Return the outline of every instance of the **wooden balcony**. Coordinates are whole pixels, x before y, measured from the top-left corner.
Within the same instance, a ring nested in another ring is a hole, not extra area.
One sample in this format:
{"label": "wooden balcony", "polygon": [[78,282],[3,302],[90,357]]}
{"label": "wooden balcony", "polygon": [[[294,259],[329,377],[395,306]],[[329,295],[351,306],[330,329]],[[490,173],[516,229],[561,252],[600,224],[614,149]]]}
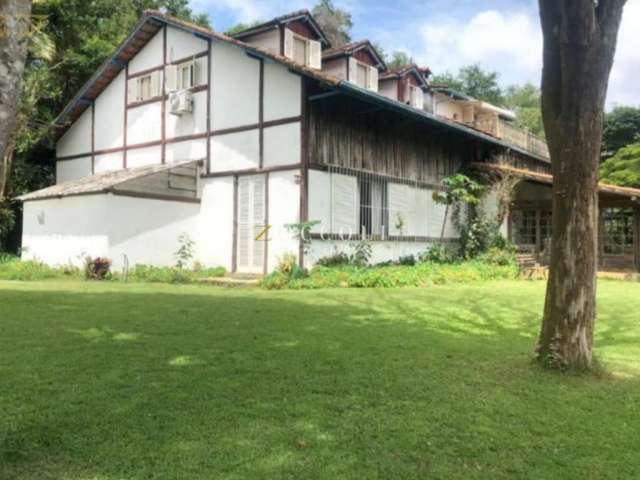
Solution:
{"label": "wooden balcony", "polygon": [[480,119],[473,122],[472,127],[490,134],[502,140],[507,143],[514,145],[541,157],[549,158],[549,151],[546,141],[526,130],[521,129],[508,122],[501,119],[492,118],[490,119]]}

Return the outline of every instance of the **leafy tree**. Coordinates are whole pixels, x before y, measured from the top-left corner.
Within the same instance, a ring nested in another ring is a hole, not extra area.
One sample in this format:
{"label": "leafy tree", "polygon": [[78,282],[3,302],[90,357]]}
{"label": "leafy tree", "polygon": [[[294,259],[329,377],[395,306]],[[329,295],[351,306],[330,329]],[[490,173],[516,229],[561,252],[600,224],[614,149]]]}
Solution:
{"label": "leafy tree", "polygon": [[604,182],[617,185],[636,188],[640,188],[640,143],[636,143],[619,149],[615,155],[604,162],[600,168],[600,179]]}
{"label": "leafy tree", "polygon": [[432,84],[446,84],[451,88],[474,98],[496,105],[500,105],[504,104],[504,95],[498,83],[499,75],[496,71],[486,71],[478,64],[463,66],[456,75],[446,72],[443,74],[432,77]]}
{"label": "leafy tree", "polygon": [[390,58],[385,59],[388,68],[393,70],[407,66],[415,63],[414,58],[409,54],[403,51],[395,51],[391,53]]}
{"label": "leafy tree", "polygon": [[254,22],[248,23],[241,22],[233,26],[224,32],[226,34],[224,35],[232,36],[238,33],[242,32],[262,23],[263,22],[259,20]]}
{"label": "leafy tree", "polygon": [[320,0],[320,2],[313,7],[312,14],[329,40],[333,47],[338,47],[346,44],[351,41],[350,31],[353,25],[352,21],[352,17],[350,13],[344,10],[335,7],[332,0]]}
{"label": "leafy tree", "polygon": [[543,320],[536,348],[537,359],[542,365],[559,368],[587,369],[592,366],[593,336],[596,317],[596,284],[598,245],[598,168],[603,130],[602,121],[610,74],[614,59],[618,33],[626,0],[576,0],[560,2],[556,0],[539,0],[543,40],[542,110],[553,175],[553,231],[549,274]]}
{"label": "leafy tree", "polygon": [[608,156],[613,155],[620,149],[628,145],[640,140],[640,108],[628,106],[618,106],[605,115],[603,138],[603,151]]}
{"label": "leafy tree", "polygon": [[507,88],[504,94],[504,106],[514,111],[517,115],[516,124],[521,128],[526,129],[536,135],[544,137],[544,128],[542,120],[541,103],[541,90],[531,83],[527,83],[520,86],[514,85]]}

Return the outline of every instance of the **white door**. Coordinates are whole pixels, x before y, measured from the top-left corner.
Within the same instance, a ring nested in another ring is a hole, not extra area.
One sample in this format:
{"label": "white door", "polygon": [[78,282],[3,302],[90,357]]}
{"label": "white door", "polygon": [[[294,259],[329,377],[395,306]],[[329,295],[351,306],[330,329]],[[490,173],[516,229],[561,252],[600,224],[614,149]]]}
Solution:
{"label": "white door", "polygon": [[266,221],[266,184],[264,175],[238,177],[238,191],[237,216],[238,220],[237,241],[237,270],[241,273],[252,273],[256,274],[263,273],[264,266],[265,244],[267,235],[263,235],[258,239],[265,227]]}

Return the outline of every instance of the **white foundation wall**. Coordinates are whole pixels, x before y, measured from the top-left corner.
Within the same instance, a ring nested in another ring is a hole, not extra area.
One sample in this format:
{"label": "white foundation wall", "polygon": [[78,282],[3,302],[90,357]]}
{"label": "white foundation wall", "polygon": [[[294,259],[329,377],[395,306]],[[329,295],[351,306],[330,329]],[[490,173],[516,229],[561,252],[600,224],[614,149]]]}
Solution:
{"label": "white foundation wall", "polygon": [[290,170],[292,171],[273,172],[269,174],[268,190],[269,202],[268,218],[270,226],[268,252],[268,272],[272,271],[278,266],[279,260],[284,253],[293,253],[297,257],[299,253],[299,240],[285,227],[299,222],[300,214],[300,188],[296,177],[300,175],[300,170]]}
{"label": "white foundation wall", "polygon": [[[397,261],[400,257],[412,255],[416,257],[435,244],[435,242],[374,241],[375,242],[368,242],[372,250],[372,254],[370,260],[370,264],[375,264],[390,261]],[[309,268],[315,265],[319,259],[328,256],[343,252],[351,255],[357,242],[344,240],[313,240],[310,249],[309,253],[305,259],[305,266]]]}
{"label": "white foundation wall", "polygon": [[205,265],[212,266],[223,266],[230,272],[232,267],[234,216],[233,208],[234,202],[234,176],[205,179],[201,180],[201,208],[195,233],[196,249],[196,258]]}
{"label": "white foundation wall", "polygon": [[85,177],[91,175],[91,156],[84,157],[70,160],[58,161],[56,164],[56,183],[61,183],[66,181]]}
{"label": "white foundation wall", "polygon": [[175,265],[174,253],[179,247],[178,238],[183,232],[195,232],[200,205],[193,203],[166,201],[99,194],[56,199],[26,202],[24,206],[23,249],[23,258],[39,260],[51,265],[73,264],[80,267],[85,256],[100,256],[110,258],[113,262],[113,268],[117,270],[122,268],[125,254],[131,264],[166,265]]}

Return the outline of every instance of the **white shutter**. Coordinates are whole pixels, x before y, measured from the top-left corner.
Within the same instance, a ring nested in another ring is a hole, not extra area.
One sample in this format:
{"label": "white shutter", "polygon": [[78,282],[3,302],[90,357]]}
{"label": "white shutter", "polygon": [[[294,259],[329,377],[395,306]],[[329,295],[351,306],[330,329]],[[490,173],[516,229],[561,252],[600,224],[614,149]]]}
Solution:
{"label": "white shutter", "polygon": [[150,94],[152,98],[160,95],[160,77],[161,73],[160,71],[156,71],[151,74],[151,79]]}
{"label": "white shutter", "polygon": [[358,214],[359,206],[357,182],[357,177],[339,174],[331,174],[331,181],[332,200],[331,211],[331,233],[336,234],[342,234],[346,238],[350,235],[356,235],[359,233],[358,222]]}
{"label": "white shutter", "polygon": [[194,60],[192,63],[193,66],[192,70],[191,87],[195,86],[200,85],[201,82],[200,77],[200,68],[199,64],[197,60]]}
{"label": "white shutter", "polygon": [[413,87],[414,93],[414,101],[413,106],[420,109],[424,108],[424,93],[421,88],[417,87]]}
{"label": "white shutter", "polygon": [[265,199],[265,191],[266,187],[265,176],[257,176],[253,178],[253,257],[252,266],[257,269],[262,269],[264,260],[264,248],[267,235],[257,241],[256,239],[262,232],[265,227]]}
{"label": "white shutter", "polygon": [[137,101],[138,95],[137,96],[138,78],[134,79],[128,80],[127,85],[127,103],[132,103]]}
{"label": "white shutter", "polygon": [[348,67],[348,77],[350,82],[358,84],[357,83],[357,71],[358,63],[356,59],[350,56],[349,58]]}
{"label": "white shutter", "polygon": [[408,197],[408,186],[394,183],[388,183],[388,200],[389,222],[389,231],[391,236],[407,235],[409,230],[410,217]]}
{"label": "white shutter", "polygon": [[309,59],[308,64],[311,68],[318,69],[322,69],[322,56],[321,43],[317,41],[309,40],[308,45]]}
{"label": "white shutter", "polygon": [[376,67],[369,67],[368,83],[367,88],[370,90],[377,92],[378,90],[378,71]]}
{"label": "white shutter", "polygon": [[174,91],[178,89],[178,67],[175,65],[168,65],[165,69],[165,75],[167,76],[166,81],[166,92],[170,92]]}
{"label": "white shutter", "polygon": [[238,227],[237,239],[238,243],[238,266],[241,268],[249,267],[250,257],[250,235],[251,235],[249,218],[250,218],[249,208],[250,194],[250,188],[249,177],[241,177],[238,181]]}
{"label": "white shutter", "polygon": [[294,35],[292,31],[282,25],[281,28],[284,28],[284,54],[287,58],[294,59]]}

